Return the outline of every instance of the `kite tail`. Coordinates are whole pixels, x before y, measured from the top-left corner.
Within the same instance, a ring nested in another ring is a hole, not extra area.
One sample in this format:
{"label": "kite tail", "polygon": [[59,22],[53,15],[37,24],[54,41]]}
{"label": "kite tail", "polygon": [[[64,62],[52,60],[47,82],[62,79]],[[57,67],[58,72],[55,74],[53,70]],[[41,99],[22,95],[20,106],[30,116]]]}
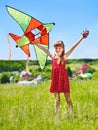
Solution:
{"label": "kite tail", "polygon": [[9,53],[8,60],[10,60],[12,55],[12,50],[11,49],[9,37],[11,35],[8,34],[7,40],[8,38],[8,43]]}
{"label": "kite tail", "polygon": [[29,66],[29,55],[27,58],[26,67],[26,71],[29,71],[28,64]]}

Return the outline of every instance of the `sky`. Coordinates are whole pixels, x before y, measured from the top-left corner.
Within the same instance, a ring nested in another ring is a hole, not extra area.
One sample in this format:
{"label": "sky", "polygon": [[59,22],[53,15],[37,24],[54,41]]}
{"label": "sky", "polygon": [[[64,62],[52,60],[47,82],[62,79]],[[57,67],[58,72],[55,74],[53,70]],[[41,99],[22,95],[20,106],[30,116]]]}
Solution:
{"label": "sky", "polygon": [[[6,9],[5,5],[7,5],[17,9],[28,14],[37,19],[43,23],[49,23],[54,22],[55,24],[50,33],[49,40],[49,51],[54,54],[54,49],[53,45],[56,41],[60,40],[64,41],[65,46],[65,50],[68,51],[78,40],[81,36],[81,32],[85,29],[88,29],[90,33],[88,37],[82,41],[72,53],[69,57],[70,58],[98,58],[98,0],[0,0],[0,60],[7,60],[9,55],[8,43],[7,38],[8,33],[13,33],[21,36],[23,34],[22,30],[15,20],[9,15]],[[16,43],[10,38],[11,43],[12,55],[11,60],[25,60],[27,57],[25,53],[19,48],[16,48]],[[31,55],[30,59],[35,61],[36,57],[33,46],[31,45],[30,44],[30,49]]]}

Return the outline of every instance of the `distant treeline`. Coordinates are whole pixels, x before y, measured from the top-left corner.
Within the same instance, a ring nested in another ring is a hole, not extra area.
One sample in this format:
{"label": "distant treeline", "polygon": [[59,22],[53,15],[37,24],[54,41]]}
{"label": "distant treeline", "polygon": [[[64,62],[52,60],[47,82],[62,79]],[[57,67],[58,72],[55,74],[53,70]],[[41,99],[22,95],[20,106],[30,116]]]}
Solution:
{"label": "distant treeline", "polygon": [[[0,74],[1,72],[14,71],[21,71],[25,69],[26,61],[27,60],[9,60],[11,61],[7,60],[0,60]],[[80,62],[93,63],[97,63],[98,65],[98,59],[88,59],[84,58],[82,59],[69,59],[67,60],[67,64],[75,63],[79,62],[82,63]],[[35,60],[30,60],[29,64],[30,66],[34,65],[38,65],[38,62]],[[46,66],[47,65],[51,64],[52,61],[51,60],[47,60]]]}
{"label": "distant treeline", "polygon": [[98,59],[94,59],[86,58],[83,58],[79,59],[69,59],[67,60],[67,64],[73,63],[77,63],[78,61],[78,63],[81,62],[79,63],[83,62],[90,63],[94,63],[92,62],[98,63]]}

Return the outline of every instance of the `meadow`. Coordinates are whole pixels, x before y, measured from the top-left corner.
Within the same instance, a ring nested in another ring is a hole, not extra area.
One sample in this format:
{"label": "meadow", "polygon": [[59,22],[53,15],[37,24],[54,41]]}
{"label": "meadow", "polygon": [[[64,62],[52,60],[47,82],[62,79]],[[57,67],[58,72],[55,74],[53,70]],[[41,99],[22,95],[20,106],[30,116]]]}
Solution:
{"label": "meadow", "polygon": [[54,95],[49,92],[49,86],[50,82],[49,80],[44,82],[39,83],[37,86],[20,86],[17,84],[0,84],[0,130],[97,130],[98,128],[98,80],[92,80],[94,79],[88,80],[70,79],[71,92],[71,96],[73,103],[74,109],[74,113],[73,117],[70,117],[67,105],[63,94],[61,94],[61,107],[60,116],[58,119],[55,113],[54,105],[55,103],[54,99]]}

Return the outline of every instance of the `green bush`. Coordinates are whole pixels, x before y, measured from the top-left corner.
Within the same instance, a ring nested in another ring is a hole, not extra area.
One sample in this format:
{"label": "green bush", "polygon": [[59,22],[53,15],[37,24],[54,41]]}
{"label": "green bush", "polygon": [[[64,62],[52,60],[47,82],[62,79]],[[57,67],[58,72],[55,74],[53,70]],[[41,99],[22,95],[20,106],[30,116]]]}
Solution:
{"label": "green bush", "polygon": [[90,73],[93,74],[96,70],[92,68],[93,69],[86,69],[86,73]]}
{"label": "green bush", "polygon": [[97,71],[93,73],[93,79],[97,79],[98,81],[98,71]]}
{"label": "green bush", "polygon": [[15,75],[14,78],[14,83],[17,83],[18,82],[20,78],[19,75]]}
{"label": "green bush", "polygon": [[2,73],[1,77],[1,81],[2,85],[4,83],[9,83],[10,82],[10,78],[8,73]]}

